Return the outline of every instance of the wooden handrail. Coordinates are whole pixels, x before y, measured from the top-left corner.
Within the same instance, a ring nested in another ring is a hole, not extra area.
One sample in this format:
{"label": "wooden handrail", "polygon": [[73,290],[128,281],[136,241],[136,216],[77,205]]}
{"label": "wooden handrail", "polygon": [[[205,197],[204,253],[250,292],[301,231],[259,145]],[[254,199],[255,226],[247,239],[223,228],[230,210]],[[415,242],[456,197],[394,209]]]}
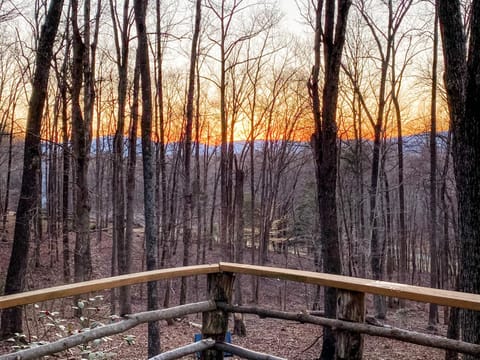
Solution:
{"label": "wooden handrail", "polygon": [[136,273],[100,279],[77,283],[69,284],[48,288],[19,293],[0,297],[0,309],[23,305],[76,295],[85,294],[91,292],[153,281],[168,279],[186,276],[201,275],[219,272],[219,264],[213,264],[211,265],[200,265],[165,269]]}
{"label": "wooden handrail", "polygon": [[[234,273],[287,280],[336,288],[340,289],[337,301],[350,311],[353,304],[360,309],[358,313],[365,313],[364,294],[369,293],[480,311],[480,295],[387,282],[307,271],[261,266],[221,262],[217,264],[191,266],[158,270],[106,278],[27,292],[0,297],[0,309],[59,298],[145,282],[197,275],[208,275],[207,283],[209,301],[205,302],[212,311],[203,311],[202,335],[223,342],[227,328],[229,311],[243,312],[237,307],[229,307]],[[312,321],[306,321],[305,314],[292,314],[263,310],[263,314],[278,315],[273,317],[316,323],[341,329],[337,342],[338,349],[353,351],[361,358],[363,339],[361,334],[365,333],[377,336],[383,336],[403,341],[478,355],[479,346],[467,343],[428,336],[420,334],[420,339],[415,335],[405,331],[376,329],[364,323],[364,316],[352,318],[337,309],[337,319],[323,319],[313,317]],[[72,341],[72,346],[76,346],[78,341],[84,342],[104,335],[104,331],[121,332],[126,323],[135,326],[140,315],[162,314],[178,310],[174,308],[160,311],[129,315],[130,318],[120,323],[95,329],[88,332],[90,338],[77,339],[78,334],[54,343],[61,347],[52,351],[64,350],[66,341]],[[203,356],[207,359],[215,359],[221,350],[214,348],[204,351]],[[47,346],[35,348],[45,352],[52,353]],[[7,354],[0,357],[6,359],[19,354]],[[261,314],[260,310],[255,309],[247,312]],[[196,304],[188,304],[189,309]],[[351,348],[352,340],[355,345]]]}
{"label": "wooden handrail", "polygon": [[220,271],[252,275],[264,277],[275,278],[336,288],[385,296],[401,298],[416,301],[480,311],[480,295],[418,286],[359,278],[298,270],[232,263],[220,262]]}
{"label": "wooden handrail", "polygon": [[202,265],[165,269],[118,276],[65,285],[4,296],[0,296],[0,309],[60,298],[129,285],[186,276],[201,275],[222,272],[229,272],[281,279],[338,288],[347,290],[367,293],[412,300],[480,311],[480,295],[439,289],[352,277],[290,269],[241,264],[221,262],[217,264]]}

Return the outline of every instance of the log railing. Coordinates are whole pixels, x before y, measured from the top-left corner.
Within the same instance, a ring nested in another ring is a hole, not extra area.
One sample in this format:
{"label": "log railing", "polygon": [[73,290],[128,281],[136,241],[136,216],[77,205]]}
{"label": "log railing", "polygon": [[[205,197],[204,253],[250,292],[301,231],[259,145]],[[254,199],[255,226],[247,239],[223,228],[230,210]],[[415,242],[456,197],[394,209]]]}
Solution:
{"label": "log railing", "polygon": [[[400,329],[379,327],[364,323],[365,310],[364,297],[367,293],[480,311],[480,295],[343,276],[297,270],[221,262],[217,264],[192,266],[152,271],[119,276],[37,290],[0,297],[0,309],[34,303],[123,286],[187,276],[208,275],[207,289],[209,299],[203,302],[136,314],[126,315],[121,321],[65,338],[58,341],[19,352],[0,356],[0,360],[13,359],[29,359],[61,351],[98,338],[122,332],[142,323],[177,317],[199,312],[203,312],[202,331],[205,340],[200,343],[193,344],[158,355],[152,359],[173,359],[202,350],[202,359],[220,359],[225,350],[246,358],[264,359],[280,359],[273,356],[255,352],[235,346],[223,342],[228,323],[228,314],[232,312],[256,314],[263,317],[269,317],[316,324],[335,328],[338,332],[337,358],[361,359],[363,345],[362,334],[385,337],[422,345],[457,351],[480,356],[480,345]],[[280,279],[298,282],[338,288],[339,292],[337,319],[328,319],[303,313],[291,313],[274,310],[231,305],[231,297],[235,273]],[[343,352],[353,347],[354,351],[349,353]]]}

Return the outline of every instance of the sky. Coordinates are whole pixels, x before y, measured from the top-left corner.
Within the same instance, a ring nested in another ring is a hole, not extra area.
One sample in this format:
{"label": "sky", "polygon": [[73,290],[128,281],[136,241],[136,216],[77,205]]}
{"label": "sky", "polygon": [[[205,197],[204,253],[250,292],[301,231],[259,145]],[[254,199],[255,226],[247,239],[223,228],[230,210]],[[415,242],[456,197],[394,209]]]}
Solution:
{"label": "sky", "polygon": [[282,21],[282,26],[291,31],[295,33],[302,33],[304,28],[301,23],[301,18],[298,7],[295,0],[278,0],[282,11],[284,14],[284,18]]}
{"label": "sky", "polygon": [[[275,6],[284,14],[279,25],[281,29],[292,33],[303,38],[300,43],[303,50],[303,57],[299,56],[300,59],[307,59],[311,54],[313,42],[313,32],[310,26],[306,25],[304,20],[300,14],[296,0],[274,0]],[[166,53],[165,63],[173,64],[171,67],[173,73],[186,72],[188,67],[188,54],[190,50],[190,44],[188,36],[184,36],[184,40],[172,39],[171,46]],[[420,51],[416,56],[414,62],[408,66],[408,73],[403,86],[408,89],[408,93],[418,92],[418,77],[420,64],[426,70],[430,61],[427,56],[419,57]],[[427,110],[419,107],[423,104],[427,104],[428,97],[420,98],[416,93],[417,103],[414,104],[406,96],[405,100],[410,102],[402,105],[410,109],[408,116],[406,117],[413,125],[416,132],[421,131],[425,131],[424,121],[419,122],[418,117],[412,113],[421,112],[427,114]],[[218,64],[213,63],[210,69],[204,66],[202,76],[209,77],[211,74],[218,79]],[[105,39],[111,40],[110,27],[106,26],[101,30]],[[184,79],[179,79],[179,87],[171,90],[172,92],[183,93]],[[216,93],[209,94],[208,96],[212,103],[218,102],[218,97]],[[375,90],[373,85],[371,89],[367,87],[364,90],[368,97]],[[236,129],[237,138],[241,137],[242,129]],[[289,51],[287,56],[290,60],[295,59]],[[113,47],[102,44],[106,49],[109,48],[113,52]],[[298,0],[299,3],[304,4],[309,0]],[[264,73],[270,74],[271,69],[267,68]],[[419,17],[417,13],[413,21],[418,21]],[[31,31],[29,27],[25,26],[24,31]],[[305,62],[301,61],[301,66],[305,67]],[[425,54],[430,53],[428,47],[425,52]],[[107,14],[105,20],[107,23],[109,18]],[[406,124],[406,131],[411,124]],[[182,2],[176,3],[172,0],[172,4],[184,3]],[[429,92],[423,92],[428,96]],[[307,77],[308,75],[308,64],[307,66]],[[26,44],[30,47],[33,44]],[[182,96],[178,97],[183,101]],[[190,27],[190,23],[186,26]],[[276,59],[280,59],[279,55]]]}

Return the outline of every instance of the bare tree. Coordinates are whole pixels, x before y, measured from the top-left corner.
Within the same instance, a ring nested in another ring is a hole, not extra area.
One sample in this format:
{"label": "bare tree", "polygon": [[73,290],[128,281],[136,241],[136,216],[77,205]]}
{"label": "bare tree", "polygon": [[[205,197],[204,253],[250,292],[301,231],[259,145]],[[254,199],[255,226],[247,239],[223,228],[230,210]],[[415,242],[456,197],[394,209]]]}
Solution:
{"label": "bare tree", "polygon": [[[192,210],[193,206],[192,197],[191,170],[192,144],[192,133],[194,113],[195,73],[197,65],[198,46],[200,30],[201,12],[201,0],[196,0],[196,7],[195,22],[190,55],[190,67],[188,81],[187,100],[185,117],[184,152],[184,180],[183,195],[184,199],[183,210],[183,265],[187,266],[189,262],[192,231]],[[184,276],[181,282],[180,303],[185,305],[187,294],[187,280]]]}
{"label": "bare tree", "polygon": [[[256,218],[255,214],[256,208],[255,166],[255,141],[259,131],[259,125],[261,120],[256,121],[255,122],[258,104],[258,93],[262,70],[265,64],[262,60],[266,52],[267,42],[267,38],[266,36],[258,54],[258,60],[253,63],[248,63],[249,67],[247,71],[252,90],[251,94],[247,99],[249,110],[248,116],[250,121],[250,131],[248,135],[249,149],[249,165],[250,169],[249,184],[251,201],[250,199],[250,215],[251,237],[251,263],[255,264],[256,224]],[[252,294],[254,294],[254,301],[258,303],[258,282],[256,277],[252,277]]]}
{"label": "bare tree", "polygon": [[[478,263],[480,256],[480,233],[479,229],[480,209],[480,148],[477,143],[480,136],[480,114],[478,110],[480,106],[478,94],[480,90],[478,79],[480,75],[480,53],[477,48],[480,41],[480,1],[476,0],[472,2],[469,32],[469,43],[467,49],[467,38],[464,31],[460,4],[458,0],[450,1],[438,0],[438,12],[444,51],[445,71],[445,78],[453,137],[452,150],[458,200],[459,231],[460,247],[460,290],[473,293],[480,293],[480,273]],[[480,344],[480,313],[472,311],[464,310],[460,317],[463,341]],[[465,356],[464,358],[473,360],[475,356]]]}
{"label": "bare tree", "polygon": [[[55,66],[59,96],[61,111],[62,155],[61,199],[62,208],[61,210],[62,254],[63,279],[66,283],[70,282],[71,278],[70,260],[71,256],[70,251],[69,234],[71,226],[70,223],[74,224],[69,217],[70,197],[71,192],[70,188],[71,153],[69,124],[70,120],[68,113],[68,91],[69,86],[68,82],[69,70],[68,66],[70,57],[72,41],[70,34],[70,27],[67,26],[65,31],[63,59],[59,68]],[[67,23],[69,23],[70,19],[71,5],[68,6]]]}
{"label": "bare tree", "polygon": [[[72,6],[73,54],[72,75],[72,138],[75,168],[75,203],[76,233],[74,257],[74,275],[75,281],[82,281],[90,279],[92,270],[90,243],[90,201],[88,185],[88,178],[89,156],[91,141],[91,129],[93,116],[95,93],[94,83],[95,69],[95,55],[97,43],[100,12],[100,1],[98,2],[93,37],[92,41],[91,36],[90,13],[91,15],[90,1],[85,1],[83,14],[85,19],[83,26],[83,37],[78,22],[78,0],[72,0]],[[81,92],[83,88],[83,103],[81,106]]]}
{"label": "bare tree", "polygon": [[[110,7],[112,20],[114,24],[114,36],[118,77],[118,87],[117,124],[114,139],[113,156],[114,160],[113,167],[112,195],[113,213],[113,246],[117,247],[116,255],[118,259],[113,259],[113,263],[117,262],[118,274],[125,274],[130,272],[131,264],[131,242],[129,242],[125,233],[126,208],[125,207],[125,190],[124,167],[123,161],[124,153],[124,138],[127,96],[129,56],[130,19],[130,14],[129,1],[124,1],[123,7],[122,22],[120,26],[117,20],[117,11],[113,1],[114,0],[110,0]],[[120,290],[120,296],[119,301],[121,314],[127,314],[131,312],[130,287],[122,287]]]}
{"label": "bare tree", "polygon": [[[341,270],[339,242],[338,235],[336,204],[337,154],[337,133],[336,116],[341,58],[344,44],[348,15],[351,1],[347,0],[331,1],[318,0],[316,4],[314,50],[314,63],[308,85],[308,89],[312,100],[312,107],[315,126],[315,132],[312,136],[312,146],[315,157],[320,230],[320,242],[315,245],[317,249],[322,248],[325,272],[339,274]],[[334,357],[335,351],[335,336],[331,329],[324,328],[322,352],[319,359],[330,359]],[[335,318],[337,300],[336,289],[328,287],[325,291],[325,300],[324,307],[326,316]],[[324,75],[324,82],[323,89],[320,89],[319,80],[321,61],[321,45],[323,45]],[[322,91],[322,103],[320,103],[320,91]],[[324,14],[324,22],[322,27],[322,18]]]}
{"label": "bare tree", "polygon": [[[433,40],[432,81],[431,106],[430,150],[430,236],[430,257],[431,261],[430,270],[430,287],[438,287],[439,283],[439,276],[437,244],[437,156],[437,82],[438,47],[438,20],[437,7],[435,7]],[[434,327],[438,321],[438,306],[435,304],[430,304],[429,309],[429,326]],[[448,266],[445,262],[444,266]]]}
{"label": "bare tree", "polygon": [[14,128],[16,116],[15,112],[17,103],[19,99],[19,87],[22,81],[21,76],[17,81],[13,83],[9,91],[7,111],[5,113],[5,123],[10,117],[10,128],[8,133],[4,127],[4,132],[0,134],[0,140],[3,134],[8,136],[7,167],[5,185],[5,193],[3,201],[3,204],[0,204],[1,209],[0,214],[2,214],[1,235],[1,241],[7,241],[7,219],[10,196],[11,179],[12,169],[13,154],[14,132]]}
{"label": "bare tree", "polygon": [[[218,2],[211,0],[206,0],[206,7],[211,10],[215,18],[218,20],[220,33],[218,39],[210,37],[210,40],[219,47],[220,54],[218,61],[220,64],[220,79],[217,84],[220,94],[220,124],[221,132],[220,159],[220,204],[221,208],[220,221],[220,242],[227,250],[225,255],[230,258],[234,255],[231,252],[231,242],[234,239],[228,239],[229,232],[234,225],[229,219],[231,220],[233,201],[232,195],[233,189],[233,181],[232,174],[233,168],[232,147],[228,147],[229,135],[228,137],[229,119],[230,121],[230,129],[233,129],[234,123],[233,119],[227,116],[229,111],[227,101],[227,78],[229,74],[241,62],[247,62],[251,59],[239,60],[239,52],[242,44],[254,38],[264,31],[272,26],[277,20],[275,16],[260,16],[256,17],[250,28],[242,29],[237,36],[233,29],[236,18],[252,6],[251,4],[247,4],[245,0],[222,0]],[[230,132],[230,139],[234,135]]]}
{"label": "bare tree", "polygon": [[[157,268],[158,261],[157,254],[158,243],[155,210],[155,198],[154,167],[151,134],[152,136],[152,103],[151,84],[149,60],[147,32],[145,19],[148,1],[134,0],[135,19],[138,38],[138,56],[140,71],[142,101],[141,130],[144,190],[145,241],[147,270],[153,270]],[[152,357],[160,353],[160,339],[159,326],[158,322],[150,322],[148,325],[148,356]],[[148,292],[147,297],[147,310],[153,310],[158,308],[158,290],[156,282],[149,282],[147,285]]]}
{"label": "bare tree", "polygon": [[19,16],[19,10],[17,5],[11,0],[0,0],[0,22],[3,22],[11,20]]}
{"label": "bare tree", "polygon": [[[135,213],[134,208],[136,190],[136,186],[135,182],[136,178],[137,148],[137,139],[139,103],[139,92],[140,72],[138,55],[138,51],[135,61],[132,96],[131,113],[131,119],[129,129],[129,136],[128,157],[126,173],[126,200],[125,241],[128,247],[132,244],[133,238],[133,233],[134,217]],[[127,265],[131,264],[130,254],[127,254]],[[129,309],[125,309],[126,312]]]}
{"label": "bare tree", "polygon": [[349,81],[343,82],[342,90],[346,93],[343,97],[346,104],[346,109],[350,114],[352,131],[354,139],[353,146],[349,146],[350,142],[346,142],[341,153],[341,158],[344,165],[343,178],[348,176],[345,172],[351,167],[354,182],[352,191],[354,195],[352,209],[354,229],[353,246],[349,260],[352,264],[350,265],[353,274],[357,274],[362,277],[366,277],[366,261],[368,244],[366,227],[367,219],[365,179],[366,169],[366,141],[364,137],[364,125],[366,116],[362,105],[363,97],[359,87],[365,74],[366,63],[362,62],[364,52],[368,52],[368,42],[364,41],[364,29],[359,14],[354,12],[351,19],[345,47],[345,53],[343,67]]}
{"label": "bare tree", "polygon": [[[11,294],[21,292],[24,288],[25,278],[28,262],[28,252],[30,241],[30,226],[31,212],[35,207],[38,195],[37,178],[40,165],[40,134],[47,90],[50,66],[53,52],[53,47],[63,7],[63,0],[51,0],[40,36],[37,50],[35,70],[33,80],[27,119],[27,126],[25,138],[23,171],[21,193],[17,209],[13,245],[5,285],[4,294]],[[8,336],[16,332],[22,332],[22,307],[4,309],[2,313],[0,337]]]}
{"label": "bare tree", "polygon": [[[370,179],[369,197],[370,213],[369,218],[371,233],[370,241],[371,255],[370,261],[373,279],[379,279],[383,277],[383,262],[384,255],[382,251],[384,247],[381,241],[379,233],[379,221],[380,215],[378,203],[379,191],[379,182],[381,166],[382,138],[385,128],[388,95],[387,82],[395,50],[395,38],[406,15],[412,4],[412,0],[403,0],[395,3],[391,0],[382,3],[386,6],[387,16],[386,30],[381,28],[369,13],[371,2],[361,0],[357,4],[360,13],[370,31],[377,48],[380,62],[380,73],[378,87],[376,115],[374,115],[367,105],[365,96],[360,93],[359,83],[353,83],[355,89],[358,93],[363,109],[373,128],[373,146],[372,163]],[[402,273],[406,273],[406,260],[407,248],[406,239],[400,240],[400,281],[405,282]],[[376,316],[383,319],[386,315],[386,303],[384,297],[374,296]],[[400,207],[404,207],[402,184],[399,191],[400,199]],[[402,216],[400,233],[402,237],[406,234]],[[399,159],[402,158],[402,142],[398,145],[399,153]],[[399,170],[399,180],[403,179],[403,172]],[[347,72],[348,77],[354,82],[353,76]],[[397,111],[397,120],[401,122],[398,110]],[[399,211],[404,213],[404,209]]]}

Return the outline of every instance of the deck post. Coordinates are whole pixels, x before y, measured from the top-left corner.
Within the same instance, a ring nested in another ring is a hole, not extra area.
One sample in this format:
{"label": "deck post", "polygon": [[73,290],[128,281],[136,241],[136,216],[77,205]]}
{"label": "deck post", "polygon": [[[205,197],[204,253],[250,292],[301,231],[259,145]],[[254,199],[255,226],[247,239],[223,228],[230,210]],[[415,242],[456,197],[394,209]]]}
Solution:
{"label": "deck post", "polygon": [[[347,321],[364,323],[365,318],[365,293],[360,292],[337,289],[337,319]],[[363,337],[361,333],[357,333],[342,331],[338,331],[337,334],[336,359],[345,359],[358,360],[362,359],[363,351]]]}
{"label": "deck post", "polygon": [[[234,278],[233,273],[226,272],[222,273],[216,273],[208,274],[207,281],[207,295],[209,299],[218,302],[231,303]],[[202,335],[203,339],[211,338],[216,341],[224,341],[228,326],[228,312],[219,309],[207,312],[203,312],[202,317]],[[213,349],[209,349],[202,352],[201,359],[204,360],[218,360],[223,359],[223,351]]]}

